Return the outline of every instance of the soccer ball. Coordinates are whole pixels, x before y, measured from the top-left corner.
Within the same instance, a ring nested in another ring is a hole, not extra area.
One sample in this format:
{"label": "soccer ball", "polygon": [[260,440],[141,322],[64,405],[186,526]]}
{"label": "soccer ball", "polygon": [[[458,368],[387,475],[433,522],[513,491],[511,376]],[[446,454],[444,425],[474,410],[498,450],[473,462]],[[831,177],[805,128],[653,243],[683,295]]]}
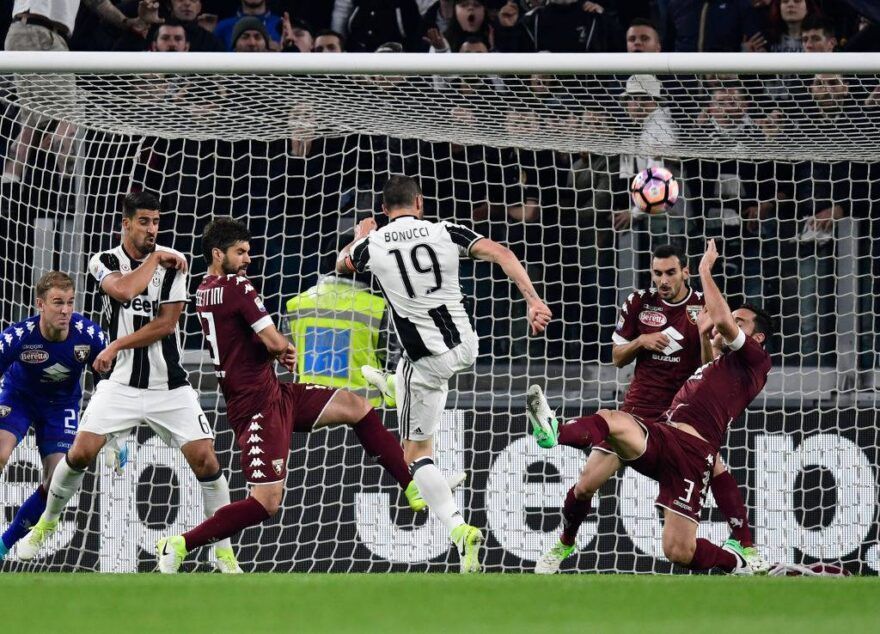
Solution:
{"label": "soccer ball", "polygon": [[680,187],[670,171],[661,167],[649,167],[636,175],[631,182],[630,189],[632,200],[638,209],[651,214],[660,214],[677,202]]}

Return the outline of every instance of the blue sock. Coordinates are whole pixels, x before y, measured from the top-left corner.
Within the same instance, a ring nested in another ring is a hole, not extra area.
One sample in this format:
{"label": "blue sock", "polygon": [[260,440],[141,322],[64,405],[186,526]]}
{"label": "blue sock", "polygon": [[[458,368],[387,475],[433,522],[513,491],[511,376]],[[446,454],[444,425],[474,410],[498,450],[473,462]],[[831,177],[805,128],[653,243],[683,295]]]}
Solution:
{"label": "blue sock", "polygon": [[47,493],[43,485],[40,485],[36,491],[22,504],[8,529],[2,534],[2,541],[7,550],[12,548],[15,543],[25,536],[32,526],[36,524],[45,509],[46,505]]}

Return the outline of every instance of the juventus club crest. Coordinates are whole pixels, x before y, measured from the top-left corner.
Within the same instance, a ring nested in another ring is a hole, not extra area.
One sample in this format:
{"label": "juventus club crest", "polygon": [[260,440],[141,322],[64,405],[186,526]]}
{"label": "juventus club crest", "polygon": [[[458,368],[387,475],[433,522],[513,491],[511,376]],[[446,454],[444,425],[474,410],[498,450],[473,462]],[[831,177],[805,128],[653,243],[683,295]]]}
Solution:
{"label": "juventus club crest", "polygon": [[697,324],[697,318],[703,307],[699,305],[687,305],[686,308],[687,315],[692,324]]}
{"label": "juventus club crest", "polygon": [[90,346],[86,344],[87,345],[74,345],[74,356],[77,362],[84,363],[88,359],[90,352]]}

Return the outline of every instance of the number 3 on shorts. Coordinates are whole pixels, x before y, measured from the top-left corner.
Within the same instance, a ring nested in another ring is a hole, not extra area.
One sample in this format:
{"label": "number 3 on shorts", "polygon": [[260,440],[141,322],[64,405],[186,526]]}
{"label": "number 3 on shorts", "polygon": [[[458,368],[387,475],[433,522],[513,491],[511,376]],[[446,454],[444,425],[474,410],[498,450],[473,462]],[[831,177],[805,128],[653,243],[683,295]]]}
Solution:
{"label": "number 3 on shorts", "polygon": [[690,504],[690,499],[692,495],[693,491],[695,487],[695,482],[691,480],[687,479],[683,479],[684,482],[687,483],[687,490],[685,494],[678,499],[686,504]]}

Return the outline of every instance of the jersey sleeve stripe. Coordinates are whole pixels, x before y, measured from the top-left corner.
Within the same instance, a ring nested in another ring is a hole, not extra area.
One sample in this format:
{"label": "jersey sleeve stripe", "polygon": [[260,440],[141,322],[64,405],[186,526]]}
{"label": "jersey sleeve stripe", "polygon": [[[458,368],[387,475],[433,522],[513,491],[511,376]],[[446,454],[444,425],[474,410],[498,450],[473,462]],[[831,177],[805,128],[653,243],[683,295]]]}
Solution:
{"label": "jersey sleeve stripe", "polygon": [[264,329],[274,324],[270,315],[266,315],[252,324],[251,323],[251,327],[255,333],[259,333]]}
{"label": "jersey sleeve stripe", "polygon": [[462,248],[469,250],[472,244],[482,237],[471,229],[457,224],[447,223],[446,228],[453,242]]}
{"label": "jersey sleeve stripe", "polygon": [[631,342],[616,332],[612,334],[612,342],[617,345],[625,345],[631,343]]}
{"label": "jersey sleeve stripe", "polygon": [[169,298],[174,281],[179,272],[175,269],[166,269],[160,292],[160,297],[159,304],[167,303]]}
{"label": "jersey sleeve stripe", "polygon": [[365,239],[354,247],[351,252],[351,259],[356,271],[363,272],[369,259],[369,238]]}

